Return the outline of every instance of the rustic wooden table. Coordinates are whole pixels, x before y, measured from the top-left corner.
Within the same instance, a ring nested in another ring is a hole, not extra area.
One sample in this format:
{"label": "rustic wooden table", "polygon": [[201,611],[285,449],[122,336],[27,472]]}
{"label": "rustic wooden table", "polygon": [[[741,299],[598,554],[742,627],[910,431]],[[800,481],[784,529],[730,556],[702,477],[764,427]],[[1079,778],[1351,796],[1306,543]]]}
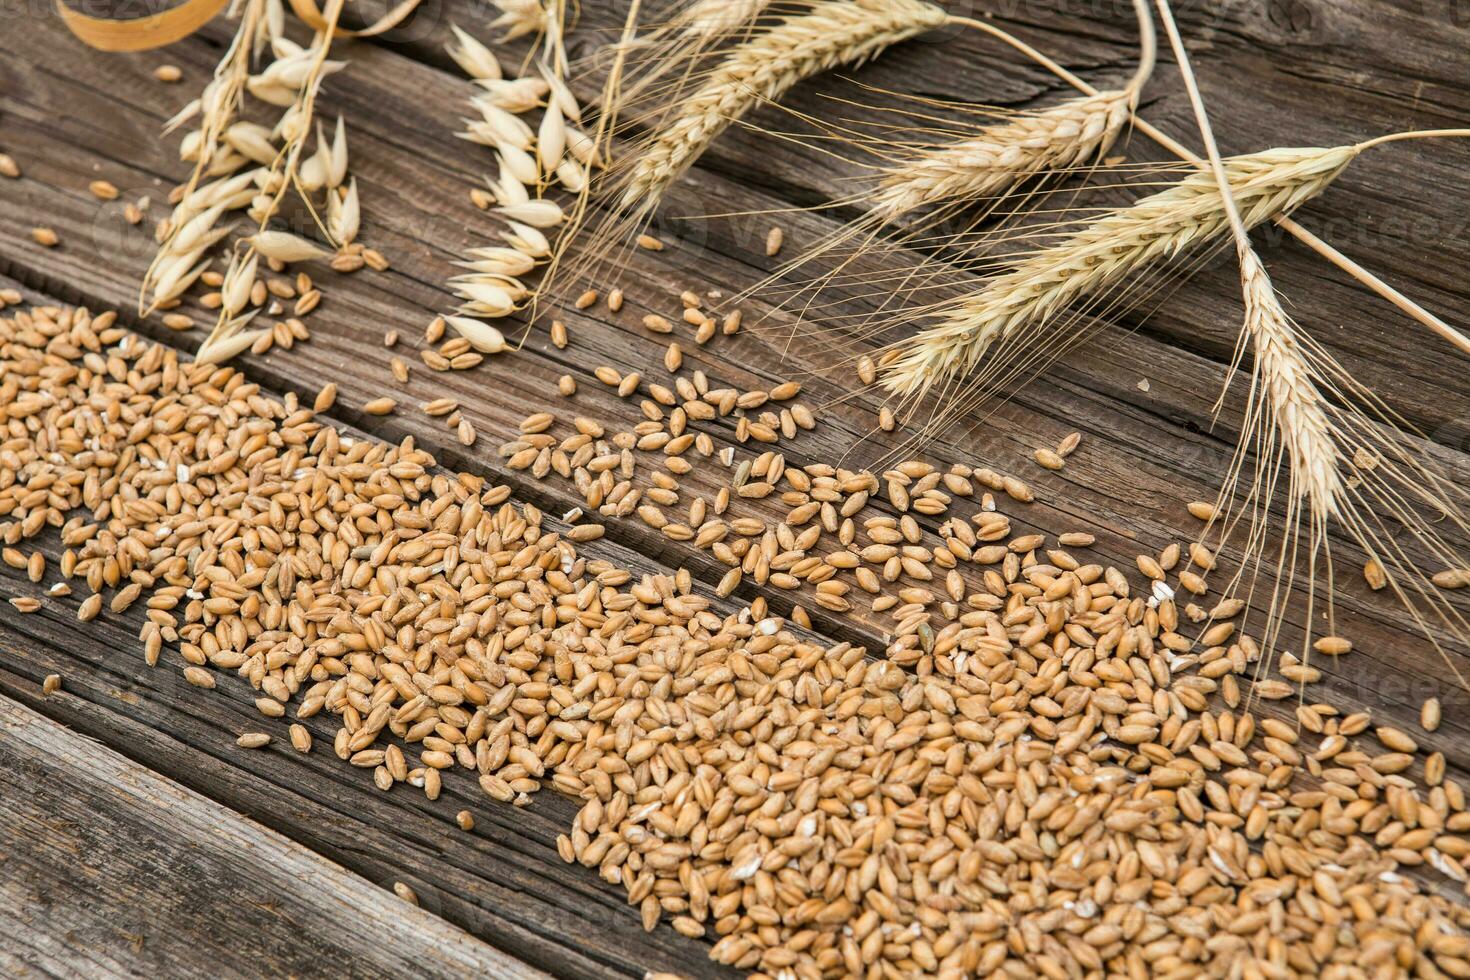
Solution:
{"label": "rustic wooden table", "polygon": [[[714,977],[703,946],[663,925],[645,935],[619,889],[557,858],[554,843],[575,805],[548,792],[523,810],[489,801],[470,778],[449,779],[437,804],[405,788],[386,793],[327,753],[238,750],[234,735],[261,725],[243,680],[222,675],[218,693],[187,687],[173,662],[148,669],[136,640],[142,609],[77,627],[74,596],[26,616],[0,603],[0,971],[8,975],[430,975],[640,977],[650,968]],[[528,413],[553,406],[558,375],[577,377],[581,410],[611,420],[628,412],[590,373],[603,362],[625,369],[658,362],[662,347],[636,324],[682,288],[738,290],[761,277],[766,219],[699,222],[690,244],[637,258],[622,314],[569,315],[574,343],[558,351],[538,332],[523,351],[450,376],[418,370],[405,387],[392,384],[380,335],[398,326],[413,347],[431,313],[451,304],[443,285],[458,251],[494,235],[495,222],[469,205],[466,192],[492,164],[488,152],[455,139],[467,84],[441,50],[450,23],[484,24],[487,4],[428,0],[408,28],[384,39],[342,45],[352,67],[329,82],[321,108],[345,114],[365,210],[363,239],[392,258],[389,272],[321,276],[326,297],[305,344],[239,360],[252,377],[276,392],[313,393],[328,379],[341,387],[334,418],[391,441],[412,435],[444,464],[506,482],[549,514],[575,506],[567,487],[506,472],[494,450]],[[1214,261],[1148,314],[1126,313],[1023,390],[927,447],[935,459],[996,463],[1034,480],[1039,502],[1011,510],[1018,526],[1094,531],[1102,559],[1121,565],[1188,532],[1185,501],[1212,497],[1235,442],[1238,402],[1212,421],[1240,321],[1233,263]],[[0,182],[0,286],[19,286],[29,299],[118,309],[124,323],[155,340],[192,351],[204,331],[174,332],[132,314],[151,239],[122,223],[121,203],[148,194],[158,206],[186,171],[159,126],[206,81],[228,35],[222,23],[163,52],[97,55],[71,38],[43,2],[10,19],[0,71],[0,149],[19,160],[25,176]],[[1398,129],[1463,125],[1470,116],[1470,6],[1460,0],[1195,0],[1177,5],[1226,151],[1346,142]],[[1420,142],[1364,156],[1301,220],[1431,308],[1462,324],[1468,298],[1470,145]],[[1434,443],[1452,473],[1470,475],[1469,363],[1290,240],[1266,231],[1257,236],[1277,282],[1317,337]],[[1425,696],[1441,697],[1448,717],[1434,740],[1463,779],[1470,756],[1468,698],[1388,598],[1345,573],[1337,611],[1360,652],[1328,667],[1328,698],[1407,725]],[[791,449],[791,459],[870,463],[893,445],[870,435],[876,399],[837,400],[845,376],[826,377],[820,345],[785,345],[750,331],[687,354],[715,378],[750,388],[802,376],[811,403],[827,405],[821,428]],[[1019,108],[1071,94],[1047,74],[976,34],[950,33],[903,45],[860,72],[863,81],[899,91]],[[819,202],[840,186],[821,154],[735,128],[678,187],[670,212],[738,211]],[[1118,84],[1134,70],[1135,28],[1124,0],[973,3],[1097,85]],[[724,570],[703,553],[623,520],[589,550],[640,569],[685,567],[708,589]],[[481,436],[470,450],[418,411],[367,417],[357,407],[391,387],[406,406],[444,394],[459,399]],[[1143,99],[1147,118],[1186,140],[1194,132],[1185,98],[1166,62]],[[883,622],[858,615],[816,621],[817,632],[882,650]],[[1061,474],[1031,464],[1029,451],[1076,429],[1086,442]],[[830,109],[830,79],[801,86],[788,103],[814,113]],[[782,217],[795,245],[833,226],[830,214]],[[86,189],[98,177],[118,185],[124,198],[103,206]],[[0,596],[28,590],[23,574],[0,566]],[[160,84],[151,71],[165,61],[183,68],[183,84]],[[620,13],[590,4],[586,21],[608,31]],[[60,247],[40,248],[29,233],[43,223],[60,233]],[[407,907],[388,889],[401,880],[417,891],[423,909]],[[43,698],[40,681],[51,672],[65,676],[63,692]],[[461,807],[477,815],[472,834],[451,823]],[[1139,136],[1123,152],[1160,158]],[[1344,565],[1356,550],[1336,541]]]}

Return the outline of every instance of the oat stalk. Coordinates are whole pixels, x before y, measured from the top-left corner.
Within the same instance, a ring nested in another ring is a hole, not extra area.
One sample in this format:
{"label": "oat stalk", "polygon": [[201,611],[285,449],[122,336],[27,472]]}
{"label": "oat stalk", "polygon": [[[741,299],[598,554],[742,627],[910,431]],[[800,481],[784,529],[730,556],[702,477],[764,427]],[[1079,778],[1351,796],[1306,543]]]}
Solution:
{"label": "oat stalk", "polygon": [[[231,265],[231,270],[254,268],[261,253],[260,243],[270,221],[278,212],[288,190],[295,189],[324,236],[330,241],[333,237],[311,203],[310,188],[302,182],[302,155],[314,121],[315,102],[322,79],[326,76],[331,42],[346,0],[330,0],[324,13],[325,23],[317,32],[306,69],[289,108],[277,127],[284,142],[271,164],[262,195],[252,205],[252,215],[258,223],[258,234],[249,240],[244,255]],[[251,322],[254,313],[232,312],[228,305],[222,307],[218,319],[196,354],[196,360],[205,364],[226,360],[249,347],[242,340],[244,327]],[[331,164],[322,164],[324,170],[333,169]],[[329,179],[325,171],[322,175],[324,183]],[[328,193],[336,194],[335,183]],[[344,159],[340,167],[345,174]]]}

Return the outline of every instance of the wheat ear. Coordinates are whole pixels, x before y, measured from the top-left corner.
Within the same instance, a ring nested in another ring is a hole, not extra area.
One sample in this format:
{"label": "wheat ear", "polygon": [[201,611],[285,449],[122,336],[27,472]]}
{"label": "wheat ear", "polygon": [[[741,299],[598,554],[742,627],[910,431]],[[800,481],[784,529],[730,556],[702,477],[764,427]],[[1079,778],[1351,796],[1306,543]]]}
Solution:
{"label": "wheat ear", "polygon": [[974,136],[907,155],[885,170],[874,199],[874,211],[886,223],[917,209],[941,203],[982,201],[998,196],[1026,178],[1080,167],[1106,153],[1131,114],[1155,63],[1155,35],[1146,0],[1135,0],[1140,34],[1140,61],[1134,76],[1124,88],[1088,94],[1038,112],[1019,114],[1006,122],[984,128]]}
{"label": "wheat ear", "polygon": [[[769,28],[740,40],[703,77],[694,91],[667,110],[636,118],[639,123],[655,122],[641,142],[641,151],[620,161],[599,177],[592,191],[609,204],[574,261],[562,261],[581,232],[589,211],[584,207],[569,220],[558,236],[554,257],[538,291],[538,301],[557,294],[561,279],[594,279],[612,248],[629,247],[636,233],[643,229],[667,190],[726,128],[762,102],[777,100],[801,80],[841,64],[858,65],[877,56],[888,47],[945,22],[944,11],[923,0],[813,0],[798,13],[783,17]],[[613,122],[600,131],[610,140],[625,123]],[[617,50],[621,57],[631,48],[625,41]]]}
{"label": "wheat ear", "polygon": [[973,203],[995,198],[1028,177],[1083,166],[1106,151],[1127,119],[1136,90],[1106,90],[1094,96],[1083,96],[1034,113],[1020,114],[1006,122],[987,127],[974,137],[913,153],[885,169],[873,198],[875,217],[887,224],[909,213],[936,204]]}
{"label": "wheat ear", "polygon": [[622,208],[647,214],[656,207],[664,191],[695,162],[719,134],[761,102],[777,100],[799,81],[841,64],[858,65],[876,56],[888,47],[945,22],[943,10],[922,0],[828,0],[813,4],[807,12],[786,18],[732,50],[652,137],[644,153],[637,158],[622,195]]}
{"label": "wheat ear", "polygon": [[[1171,187],[1104,216],[1052,246],[1040,250],[994,279],[983,290],[937,308],[939,323],[919,333],[886,372],[883,383],[890,392],[902,396],[923,395],[933,384],[967,374],[993,346],[1049,321],[1075,300],[1107,290],[1139,271],[1195,245],[1214,240],[1230,229],[1220,190],[1211,173],[1191,173]],[[1291,211],[1323,191],[1359,152],[1355,145],[1326,148],[1278,148],[1231,158],[1224,165],[1247,227]]]}
{"label": "wheat ear", "polygon": [[[1274,650],[1302,548],[1302,517],[1309,526],[1305,549],[1309,572],[1302,647],[1305,661],[1317,623],[1314,608],[1319,573],[1324,577],[1328,604],[1328,630],[1332,630],[1333,565],[1327,534],[1329,521],[1335,519],[1366,554],[1429,640],[1443,652],[1414,594],[1464,643],[1470,635],[1470,623],[1442,597],[1396,537],[1384,532],[1382,511],[1435,560],[1463,568],[1464,561],[1421,514],[1427,505],[1440,522],[1463,533],[1468,523],[1460,504],[1466,493],[1425,465],[1423,452],[1383,404],[1298,328],[1284,308],[1254,248],[1233,197],[1207,112],[1168,1],[1156,1],[1190,99],[1238,251],[1245,314],[1243,335],[1251,340],[1255,352],[1254,375],[1241,440],[1214,512],[1224,515],[1235,497],[1247,447],[1254,444],[1262,461],[1244,504],[1250,511],[1244,564],[1228,588],[1232,592],[1248,577],[1252,585],[1267,546],[1268,509],[1279,477],[1281,446],[1289,467],[1286,525],[1275,561],[1276,581],[1263,635],[1268,656]],[[1220,522],[1222,544],[1239,517],[1226,515]],[[1396,134],[1359,145],[1358,150],[1408,135]],[[1464,679],[1446,653],[1446,663],[1464,685]],[[1324,388],[1333,391],[1335,400],[1324,397]]]}

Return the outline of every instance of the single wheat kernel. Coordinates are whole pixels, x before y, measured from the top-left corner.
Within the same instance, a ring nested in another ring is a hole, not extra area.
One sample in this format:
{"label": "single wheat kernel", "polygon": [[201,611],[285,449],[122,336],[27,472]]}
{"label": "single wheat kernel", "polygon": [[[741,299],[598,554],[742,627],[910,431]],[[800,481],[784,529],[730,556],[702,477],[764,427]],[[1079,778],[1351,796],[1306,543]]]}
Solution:
{"label": "single wheat kernel", "polygon": [[1363,576],[1370,588],[1375,591],[1383,589],[1388,583],[1387,575],[1381,563],[1374,559],[1369,559],[1363,566]]}
{"label": "single wheat kernel", "polygon": [[49,696],[59,691],[62,685],[62,675],[55,673],[47,675],[43,680],[42,689],[43,696]]}
{"label": "single wheat kernel", "polygon": [[1074,431],[1063,438],[1056,448],[1057,455],[1064,457],[1069,456],[1079,446],[1081,439],[1081,433]]}
{"label": "single wheat kernel", "polygon": [[1452,568],[1435,573],[1432,577],[1432,581],[1437,587],[1448,590],[1462,589],[1470,586],[1470,568]]}
{"label": "single wheat kernel", "polygon": [[192,318],[185,314],[179,313],[170,313],[165,315],[162,319],[163,324],[170,329],[181,332],[189,330],[193,328],[195,324]]}
{"label": "single wheat kernel", "polygon": [[579,310],[585,310],[589,308],[597,302],[599,298],[599,294],[596,290],[588,289],[581,294],[575,301],[575,308]]}
{"label": "single wheat kernel", "polygon": [[896,417],[890,408],[884,406],[880,408],[879,417],[879,426],[882,431],[889,432],[893,431],[896,427]]}
{"label": "single wheat kernel", "polygon": [[721,331],[724,335],[733,335],[739,332],[742,321],[742,315],[741,311],[737,309],[732,311],[726,315],[722,322]]}
{"label": "single wheat kernel", "polygon": [[102,179],[97,179],[89,183],[89,190],[94,196],[100,200],[109,201],[114,200],[120,195],[117,187],[109,181]]}
{"label": "single wheat kernel", "polygon": [[559,377],[558,386],[559,392],[562,396],[569,397],[575,394],[577,390],[577,384],[574,378],[569,374],[565,374]]}
{"label": "single wheat kernel", "polygon": [[1379,741],[1386,747],[1395,752],[1412,753],[1418,751],[1418,744],[1406,733],[1398,729],[1386,726],[1377,728],[1375,733]]}
{"label": "single wheat kernel", "polygon": [[609,311],[616,313],[620,311],[624,303],[624,292],[619,288],[615,288],[609,292],[607,303]]}
{"label": "single wheat kernel", "polygon": [[637,238],[637,244],[640,248],[650,251],[662,251],[665,247],[664,243],[660,240],[648,234],[640,234]]}
{"label": "single wheat kernel", "polygon": [[310,753],[314,741],[308,729],[299,723],[293,723],[288,729],[291,743],[294,749],[301,753]]}
{"label": "single wheat kernel", "polygon": [[329,411],[335,403],[338,390],[336,382],[329,382],[320,389],[313,402],[313,410],[319,413]]}
{"label": "single wheat kernel", "polygon": [[654,314],[648,314],[642,320],[642,325],[648,330],[654,333],[661,334],[667,334],[672,333],[673,327],[667,319],[661,316]]}
{"label": "single wheat kernel", "polygon": [[1038,448],[1034,453],[1034,457],[1037,463],[1048,470],[1061,470],[1065,464],[1063,457],[1058,453],[1050,449],[1044,448]]}
{"label": "single wheat kernel", "polygon": [[471,812],[467,810],[461,810],[456,815],[455,820],[460,829],[467,832],[473,830],[475,823],[474,818]]}
{"label": "single wheat kernel", "polygon": [[424,339],[427,344],[438,344],[443,338],[445,334],[447,326],[447,322],[443,316],[436,316],[430,321],[425,330]]}
{"label": "single wheat kernel", "polygon": [[779,226],[772,226],[767,233],[765,244],[765,254],[769,257],[773,257],[779,253],[782,247],[784,240],[784,230]]}
{"label": "single wheat kernel", "polygon": [[563,322],[559,320],[553,320],[550,330],[550,335],[554,346],[560,349],[565,349],[569,342],[569,337],[567,328]]}
{"label": "single wheat kernel", "polygon": [[1434,732],[1439,728],[1442,718],[1442,709],[1439,699],[1430,697],[1422,703],[1420,717],[1420,725],[1425,731]]}
{"label": "single wheat kernel", "polygon": [[21,169],[13,157],[10,154],[0,153],[0,176],[12,179],[18,179],[21,175]]}
{"label": "single wheat kernel", "polygon": [[1353,648],[1352,642],[1346,638],[1338,636],[1325,636],[1317,639],[1313,644],[1313,648],[1316,652],[1330,656],[1340,656],[1351,652]]}
{"label": "single wheat kernel", "polygon": [[52,228],[41,226],[31,229],[31,236],[36,243],[44,247],[49,248],[56,247],[59,243],[59,238],[56,232]]}
{"label": "single wheat kernel", "polygon": [[1198,520],[1207,521],[1213,520],[1217,514],[1215,504],[1203,501],[1194,501],[1187,504],[1187,509],[1190,514]]}
{"label": "single wheat kernel", "polygon": [[264,733],[253,732],[241,734],[237,739],[236,743],[239,747],[249,749],[255,749],[264,747],[271,742],[271,736]]}
{"label": "single wheat kernel", "polygon": [[157,80],[167,83],[174,83],[179,81],[182,77],[182,71],[177,66],[170,64],[160,64],[153,71],[153,75]]}
{"label": "single wheat kernel", "polygon": [[394,399],[387,397],[382,397],[368,401],[362,406],[362,410],[367,414],[380,416],[390,414],[395,408],[397,403]]}
{"label": "single wheat kernel", "polygon": [[400,881],[394,881],[392,888],[395,894],[402,900],[416,906],[419,905],[419,900],[415,891],[408,885]]}

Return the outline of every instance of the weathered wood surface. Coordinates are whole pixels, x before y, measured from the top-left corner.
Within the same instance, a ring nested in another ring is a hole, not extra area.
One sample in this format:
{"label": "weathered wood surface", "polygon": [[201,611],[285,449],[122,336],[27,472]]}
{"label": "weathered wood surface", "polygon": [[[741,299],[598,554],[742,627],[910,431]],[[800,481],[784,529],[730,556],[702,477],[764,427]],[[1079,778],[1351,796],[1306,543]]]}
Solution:
{"label": "weathered wood surface", "polygon": [[[636,414],[590,376],[597,364],[640,370],[660,362],[663,344],[636,326],[645,312],[675,313],[680,289],[738,291],[762,277],[765,218],[664,224],[689,240],[662,254],[637,253],[622,314],[568,315],[574,344],[559,352],[537,331],[524,351],[465,373],[435,376],[418,364],[392,417],[363,417],[355,407],[393,387],[379,336],[400,327],[412,362],[421,326],[450,300],[442,285],[458,249],[494,237],[497,224],[468,205],[467,190],[493,163],[489,154],[453,138],[467,87],[439,49],[451,18],[472,27],[484,5],[429,0],[408,30],[376,43],[350,45],[351,68],[328,84],[322,111],[345,113],[364,205],[364,237],[395,262],[388,274],[319,275],[326,295],[306,345],[240,360],[253,377],[276,389],[311,394],[328,378],[340,384],[339,416],[389,440],[412,434],[445,464],[505,479],[549,514],[579,504],[569,486],[504,473],[494,450],[528,413],[544,409],[620,422]],[[206,695],[132,657],[137,621],[108,616],[77,632],[66,602],[26,618],[0,606],[0,689],[384,885],[406,879],[436,912],[503,949],[559,976],[634,975],[653,965],[705,975],[702,947],[661,928],[645,939],[616,889],[557,861],[550,845],[573,808],[545,793],[524,812],[485,804],[471,783],[433,805],[410,793],[377,794],[365,775],[326,757],[235,750],[233,734],[259,724],[238,680]],[[1099,558],[1128,567],[1134,555],[1190,533],[1184,501],[1211,497],[1234,442],[1237,404],[1212,426],[1212,410],[1239,324],[1230,263],[1214,262],[1149,315],[1127,314],[1036,382],[928,446],[932,458],[986,463],[1033,480],[1040,502],[1009,509],[1017,525],[1050,533],[1079,529],[1097,533]],[[90,57],[48,16],[29,19],[0,70],[0,148],[19,159],[26,177],[0,185],[0,271],[61,300],[116,307],[143,333],[190,350],[203,330],[180,335],[128,316],[152,243],[85,191],[98,176],[157,203],[186,171],[157,129],[206,79],[226,35],[221,26],[157,55]],[[1448,0],[1398,4],[1294,0],[1258,5],[1217,1],[1180,7],[1224,148],[1348,141],[1396,129],[1452,125],[1470,115],[1470,20]],[[1366,154],[1301,220],[1455,323],[1468,304],[1463,268],[1470,243],[1458,177],[1470,164],[1470,145],[1414,143]],[[1463,378],[1469,364],[1293,243],[1261,232],[1274,277],[1314,335],[1434,441],[1446,466],[1470,480],[1470,401]],[[1441,696],[1449,716],[1435,742],[1458,768],[1470,763],[1464,695],[1391,603],[1346,574],[1337,612],[1361,651],[1332,666],[1326,699],[1406,724],[1426,695]],[[826,351],[749,331],[697,350],[685,335],[686,360],[719,382],[754,388],[796,376],[825,424],[787,449],[790,460],[872,463],[898,444],[872,435],[876,398],[839,399],[851,377],[825,363]],[[733,128],[671,197],[670,214],[754,210],[817,202],[838,188],[841,176],[816,152]],[[861,72],[862,81],[898,91],[1023,108],[1070,94],[1052,78],[976,36],[951,32],[900,47]],[[1131,73],[1135,35],[1127,4],[1043,2],[984,8],[1098,85]],[[612,523],[609,547],[689,571],[710,587],[724,568],[632,520]],[[1147,92],[1145,115],[1182,138],[1192,132],[1186,102],[1166,63]],[[482,437],[469,451],[415,406],[441,394],[459,398]],[[880,649],[887,625],[879,616],[814,617],[824,633]],[[1038,470],[1028,452],[1077,428],[1086,442],[1060,475]],[[787,101],[804,112],[832,111],[828,95],[852,90],[831,78],[802,86]],[[830,214],[782,215],[791,249],[834,225]],[[72,697],[39,702],[34,686],[53,669],[66,673]],[[710,465],[684,479],[686,491],[710,496],[725,477]],[[457,833],[446,817],[469,804],[482,823],[473,836]],[[185,69],[183,85],[161,86],[149,73],[164,59]],[[621,5],[588,7],[587,32],[619,20]],[[45,251],[28,238],[34,224],[54,226],[64,244]],[[576,376],[581,390],[569,406],[553,393],[558,374]],[[1133,159],[1162,159],[1142,137],[1125,148]],[[733,445],[733,425],[709,429],[718,446]],[[764,108],[755,119],[785,129],[790,119]],[[1334,543],[1341,564],[1355,561],[1352,545]],[[7,590],[30,587],[5,569]],[[771,594],[774,608],[788,609],[793,596]],[[212,314],[186,305],[202,325]],[[777,518],[776,504],[750,511]]]}
{"label": "weathered wood surface", "polygon": [[530,980],[544,975],[303,847],[10,699],[0,695],[0,919],[7,941],[0,945],[0,969],[9,977],[183,976],[208,961],[216,978],[331,974],[369,978],[391,974],[440,977],[485,976]]}

